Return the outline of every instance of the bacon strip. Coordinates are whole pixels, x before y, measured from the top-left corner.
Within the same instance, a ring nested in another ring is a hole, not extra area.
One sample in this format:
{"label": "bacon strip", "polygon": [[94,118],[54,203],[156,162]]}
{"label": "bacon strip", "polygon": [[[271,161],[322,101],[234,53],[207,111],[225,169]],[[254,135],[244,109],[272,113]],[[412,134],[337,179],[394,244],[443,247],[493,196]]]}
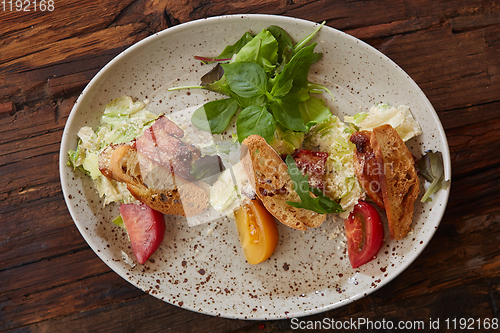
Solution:
{"label": "bacon strip", "polygon": [[[296,149],[292,155],[297,167],[305,177],[305,175],[309,176],[309,186],[317,188],[323,191],[324,189],[324,183],[325,165],[328,157],[328,153],[324,152],[314,151],[306,149]],[[281,156],[283,160],[286,159],[286,155]]]}
{"label": "bacon strip", "polygon": [[201,154],[197,148],[178,139],[184,136],[184,132],[174,123],[167,118],[163,116],[158,118],[152,126],[145,131],[143,135],[136,140],[136,145],[139,155],[160,166],[171,171],[176,175],[187,180],[191,179],[190,170],[191,166],[194,161],[199,158]]}
{"label": "bacon strip", "polygon": [[356,152],[354,156],[354,168],[360,184],[370,198],[380,207],[384,209],[383,195],[381,189],[380,176],[383,171],[383,161],[378,160],[376,155],[373,150],[371,140],[370,142],[371,132],[367,131],[361,131],[351,134],[350,141],[356,145]]}

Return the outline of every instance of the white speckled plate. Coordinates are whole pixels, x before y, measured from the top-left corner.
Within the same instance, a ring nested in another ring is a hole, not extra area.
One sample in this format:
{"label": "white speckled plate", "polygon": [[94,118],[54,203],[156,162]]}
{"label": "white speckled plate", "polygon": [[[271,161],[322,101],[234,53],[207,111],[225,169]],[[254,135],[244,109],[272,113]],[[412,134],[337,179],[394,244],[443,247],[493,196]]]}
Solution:
{"label": "white speckled plate", "polygon": [[[149,99],[148,109],[156,113],[180,111],[217,96],[200,90],[167,92],[169,87],[187,84],[199,84],[200,77],[211,68],[193,59],[194,55],[216,55],[228,44],[233,44],[247,29],[255,33],[272,24],[282,26],[296,42],[316,28],[316,23],[279,16],[255,15],[237,15],[198,20],[170,28],[141,41],[118,56],[96,75],[79,98],[70,115],[63,134],[60,157],[60,171],[62,187],[67,205],[77,227],[90,246],[105,263],[126,280],[153,296],[183,308],[207,314],[232,318],[253,319],[276,319],[308,315],[339,307],[365,296],[392,280],[414,261],[432,237],[443,215],[448,197],[448,191],[440,191],[431,203],[417,203],[412,232],[402,241],[387,240],[376,260],[358,269],[352,269],[346,256],[341,221],[328,220],[319,228],[304,233],[279,225],[280,239],[276,252],[267,262],[254,266],[247,264],[241,251],[235,225],[228,219],[190,228],[182,218],[166,216],[167,230],[163,244],[148,263],[133,268],[122,259],[122,250],[133,258],[126,235],[110,221],[118,214],[118,205],[111,205],[104,208],[88,177],[66,165],[68,150],[76,147],[78,129],[86,124],[96,128],[105,104],[117,97],[129,95],[140,100]],[[410,149],[418,157],[427,149],[438,150],[443,153],[446,177],[451,175],[449,152],[445,135],[435,111],[421,90],[401,68],[372,47],[348,35],[324,26],[314,40],[318,44],[316,51],[323,53],[323,59],[313,67],[309,80],[329,86],[336,98],[335,102],[328,100],[332,112],[341,118],[367,109],[376,102],[386,102],[392,105],[407,104],[423,128],[423,134],[409,142]]]}

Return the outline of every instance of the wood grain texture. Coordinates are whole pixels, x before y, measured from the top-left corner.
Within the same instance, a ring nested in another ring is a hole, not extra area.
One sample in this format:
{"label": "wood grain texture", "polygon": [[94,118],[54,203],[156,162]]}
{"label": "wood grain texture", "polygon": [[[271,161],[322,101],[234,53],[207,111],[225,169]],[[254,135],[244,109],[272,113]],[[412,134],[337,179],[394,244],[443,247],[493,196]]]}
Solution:
{"label": "wood grain texture", "polygon": [[365,318],[398,321],[410,319],[427,321],[431,318],[499,318],[500,290],[500,84],[500,3],[486,0],[391,0],[387,1],[269,0],[212,1],[208,0],[117,0],[91,1],[57,0],[53,12],[0,11],[0,331],[35,332],[259,332],[292,331],[290,320],[262,322],[232,320],[201,315],[162,302],[138,290],[109,269],[90,249],[77,230],[64,203],[58,173],[59,145],[65,123],[72,107],[84,87],[107,62],[131,45],[154,33],[180,23],[217,15],[244,13],[263,13],[284,15],[321,22],[357,37],[378,49],[396,62],[415,80],[433,104],[445,129],[451,150],[453,179],[448,207],[434,238],[414,263],[397,278],[371,295],[339,309],[308,317],[308,320]]}

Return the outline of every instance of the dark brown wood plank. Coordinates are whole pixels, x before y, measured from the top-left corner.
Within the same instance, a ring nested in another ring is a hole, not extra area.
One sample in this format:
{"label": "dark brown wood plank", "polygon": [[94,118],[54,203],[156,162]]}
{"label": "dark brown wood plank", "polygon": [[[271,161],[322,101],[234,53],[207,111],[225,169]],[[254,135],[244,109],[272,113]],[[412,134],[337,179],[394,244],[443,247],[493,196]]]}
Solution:
{"label": "dark brown wood plank", "polygon": [[500,185],[500,176],[499,174],[500,166],[491,168],[470,174],[466,177],[462,177],[452,181],[450,199],[447,208],[447,212],[452,212],[454,216],[458,218],[463,217],[471,218],[475,215],[482,215],[485,213],[498,211],[497,203],[499,202],[500,194],[498,189]]}
{"label": "dark brown wood plank", "polygon": [[[166,332],[207,332],[207,326],[210,332],[230,332],[251,326],[252,322],[239,321],[208,316],[189,311],[170,305],[150,296],[143,296],[121,303],[112,304],[95,310],[91,310],[85,313],[78,313],[49,322],[42,322],[27,326],[30,330],[39,332],[52,331],[64,332],[68,331],[75,332],[148,332],[155,332],[159,331]],[[110,318],[113,318],[113,325],[109,326]],[[86,316],[92,316],[93,320],[89,321]]]}
{"label": "dark brown wood plank", "polygon": [[470,16],[462,16],[451,19],[450,22],[453,32],[461,32],[469,30],[473,30],[493,26],[500,24],[500,15],[497,11],[496,13],[487,13]]}
{"label": "dark brown wood plank", "polygon": [[[11,67],[14,63],[25,63],[34,59],[33,54],[46,54],[57,57],[65,54],[58,55],[55,50],[61,49],[57,43],[69,45],[76,42],[82,36],[90,36],[81,40],[80,46],[86,45],[85,41],[95,33],[105,33],[106,28],[110,25],[125,7],[133,1],[102,1],[91,6],[85,5],[78,1],[70,0],[56,2],[55,10],[35,13],[15,10],[1,12],[1,18],[6,24],[2,25],[0,29],[1,44],[3,51],[0,56],[0,64]],[[22,59],[18,59],[18,54],[27,54]],[[37,59],[34,61],[42,61],[46,59]],[[119,29],[114,32],[119,35]],[[73,15],[76,11],[80,15]]]}
{"label": "dark brown wood plank", "polygon": [[345,30],[345,32],[358,38],[364,40],[366,40],[408,33],[431,28],[440,25],[439,17],[432,16],[430,17],[422,17],[412,18],[374,25],[371,25],[358,28]]}
{"label": "dark brown wood plank", "polygon": [[[0,270],[7,269],[57,256],[79,250],[88,246],[74,225],[67,217],[61,218],[55,215],[46,220],[40,219],[36,219],[36,211],[30,211],[28,216],[26,216],[27,220],[21,221],[21,225],[18,229],[14,229],[17,234],[4,238],[0,242],[1,256],[1,260]],[[61,201],[51,201],[45,200],[40,203],[47,206],[61,205]],[[45,223],[52,223],[56,226],[44,227],[40,227]],[[28,230],[21,234],[17,233],[24,230]],[[40,204],[38,212],[42,209]],[[65,213],[62,209],[59,213]],[[53,213],[57,213],[56,209]]]}
{"label": "dark brown wood plank", "polygon": [[[55,189],[44,194],[46,195],[56,192],[60,189],[58,170],[58,151],[55,143],[48,148],[53,148],[50,153],[43,154],[16,162],[6,164],[0,167],[0,172],[12,175],[7,179],[2,179],[2,189],[1,193],[5,195],[9,198],[9,203],[15,205],[22,200],[26,193],[36,196],[43,196],[43,193],[36,193],[29,188],[35,188],[46,185],[48,189]],[[8,211],[16,207],[2,206],[2,211]],[[31,152],[35,153],[40,150],[33,148]]]}
{"label": "dark brown wood plank", "polygon": [[[6,22],[0,26],[0,84],[0,101],[10,97],[15,104],[23,104],[43,98],[58,97],[61,93],[60,81],[55,78],[67,75],[67,71],[80,74],[66,79],[73,82],[64,88],[70,93],[81,90],[94,74],[116,55],[132,44],[159,30],[167,28],[162,4],[155,1],[103,1],[98,4],[87,5],[77,1],[68,0],[57,2],[57,10],[35,13],[12,11],[0,11],[0,22]],[[48,83],[48,79],[55,79],[52,83]],[[75,16],[75,11],[81,14]]]}
{"label": "dark brown wood plank", "polygon": [[4,114],[9,113],[15,110],[15,108],[12,102],[6,102],[8,103],[4,103],[0,104],[0,115]]}
{"label": "dark brown wood plank", "polygon": [[439,111],[439,118],[447,132],[453,129],[460,127],[474,124],[482,122],[487,122],[488,120],[497,118],[499,114],[500,102],[493,102],[489,103],[445,111]]}
{"label": "dark brown wood plank", "polygon": [[[82,249],[71,252],[66,251],[64,255],[41,259],[41,260],[8,269],[0,270],[0,280],[5,282],[0,287],[0,295],[13,292],[21,292],[25,295],[36,292],[42,289],[47,289],[73,282],[77,280],[81,280],[105,273],[110,271],[109,267],[102,262],[90,248],[86,247],[82,247]],[[85,266],[85,270],[80,269]],[[22,275],[23,279],[19,279]]]}
{"label": "dark brown wood plank", "polygon": [[465,127],[460,127],[448,131],[447,136],[451,151],[452,162],[454,166],[453,170],[453,174],[459,176],[464,173],[470,173],[482,169],[486,169],[492,167],[496,169],[500,166],[500,153],[497,148],[500,137],[499,131],[500,121],[500,117],[495,117],[488,121],[482,122]]}
{"label": "dark brown wood plank", "polygon": [[76,313],[83,310],[93,309],[107,305],[111,303],[118,303],[145,295],[142,291],[132,286],[126,281],[120,278],[113,272],[109,272],[94,276],[90,278],[82,280],[74,280],[70,283],[65,284],[58,286],[53,286],[47,289],[40,289],[31,293],[25,293],[21,290],[8,292],[0,295],[0,302],[2,305],[2,320],[0,322],[0,330],[10,329],[23,326],[37,322],[41,322],[51,319]]}
{"label": "dark brown wood plank", "polygon": [[[468,106],[489,103],[497,100],[494,96],[499,95],[498,74],[500,67],[500,59],[492,56],[499,51],[499,46],[488,46],[480,30],[476,30],[457,34],[452,33],[450,26],[445,23],[441,28],[434,29],[380,39],[374,43],[378,49],[387,55],[397,63],[416,81],[426,94],[437,111],[453,109]],[[393,43],[397,43],[397,48],[390,47]],[[433,50],[432,54],[425,50]]]}

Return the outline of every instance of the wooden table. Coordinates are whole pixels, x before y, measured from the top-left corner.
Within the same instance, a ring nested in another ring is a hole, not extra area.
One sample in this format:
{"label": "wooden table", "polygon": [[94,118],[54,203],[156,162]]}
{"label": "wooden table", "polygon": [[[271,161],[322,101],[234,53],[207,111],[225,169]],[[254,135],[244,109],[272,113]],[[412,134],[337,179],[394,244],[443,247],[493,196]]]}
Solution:
{"label": "wooden table", "polygon": [[11,11],[9,0],[0,3],[0,331],[38,332],[153,332],[157,331],[198,332],[254,332],[289,331],[295,327],[290,320],[264,322],[224,319],[191,312],[163,302],[142,292],[117,275],[96,256],[78,232],[65,205],[59,180],[58,163],[61,135],[69,113],[76,99],[90,79],[110,60],[129,46],[156,32],[187,21],[216,15],[242,13],[264,13],[285,15],[320,22],[348,33],[369,43],[398,63],[421,87],[437,111],[446,131],[451,151],[453,179],[448,207],[440,226],[430,244],[411,266],[392,282],[367,297],[341,308],[305,318],[309,320],[337,319],[346,320],[361,318],[399,322],[404,320],[421,321],[429,328],[431,321],[439,319],[443,331],[447,318],[452,328],[454,318],[471,318],[476,326],[499,318],[500,290],[500,3],[486,0],[343,1],[331,0],[250,0],[246,1],[206,0],[113,0],[91,1],[56,0],[37,3],[37,11],[33,11],[35,1],[22,1],[31,11],[16,11],[15,0]]}

